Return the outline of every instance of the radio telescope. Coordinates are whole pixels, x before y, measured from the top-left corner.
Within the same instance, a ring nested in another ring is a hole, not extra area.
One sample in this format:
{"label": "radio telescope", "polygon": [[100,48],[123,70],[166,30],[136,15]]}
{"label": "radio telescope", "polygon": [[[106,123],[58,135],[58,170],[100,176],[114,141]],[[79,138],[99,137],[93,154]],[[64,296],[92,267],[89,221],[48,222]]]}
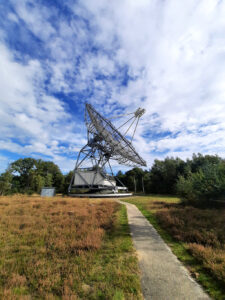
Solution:
{"label": "radio telescope", "polygon": [[[78,155],[73,174],[68,191],[70,195],[99,197],[100,196],[106,197],[115,196],[126,196],[132,194],[125,193],[127,189],[119,179],[114,176],[110,162],[110,160],[114,160],[123,165],[132,166],[146,166],[146,162],[139,155],[132,144],[132,142],[140,117],[144,114],[145,109],[138,108],[135,112],[124,115],[120,115],[114,118],[122,117],[124,118],[129,114],[129,119],[122,124],[117,130],[110,120],[103,117],[100,113],[95,110],[91,104],[86,103],[85,112],[85,121],[87,129],[87,143],[80,151]],[[132,134],[129,134],[131,141],[126,137],[131,129],[134,129]],[[126,126],[127,127],[126,132],[123,134],[119,131]],[[117,181],[119,181],[120,186],[117,186]]]}

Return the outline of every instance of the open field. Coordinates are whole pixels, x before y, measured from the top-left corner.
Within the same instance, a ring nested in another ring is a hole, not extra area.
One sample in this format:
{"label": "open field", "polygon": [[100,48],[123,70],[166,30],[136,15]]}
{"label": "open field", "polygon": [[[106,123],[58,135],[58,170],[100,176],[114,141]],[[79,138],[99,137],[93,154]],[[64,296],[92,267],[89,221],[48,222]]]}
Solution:
{"label": "open field", "polygon": [[209,294],[216,299],[225,299],[225,208],[215,209],[202,209],[189,206],[183,206],[178,198],[172,197],[146,196],[140,197],[127,198],[125,201],[135,204],[148,219],[171,248],[175,255],[186,265],[193,277],[202,284]]}
{"label": "open field", "polygon": [[19,195],[11,197],[0,197],[0,299],[7,299],[112,299],[116,300],[123,299],[142,299],[137,263],[129,233],[125,208],[117,203],[109,200],[105,201],[69,198],[46,198]]}

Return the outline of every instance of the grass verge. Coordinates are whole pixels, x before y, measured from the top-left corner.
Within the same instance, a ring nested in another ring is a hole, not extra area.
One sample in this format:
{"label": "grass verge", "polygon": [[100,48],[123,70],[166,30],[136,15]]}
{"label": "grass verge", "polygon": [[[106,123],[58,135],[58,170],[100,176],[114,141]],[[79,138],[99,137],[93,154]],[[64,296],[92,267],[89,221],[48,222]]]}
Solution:
{"label": "grass verge", "polygon": [[[183,263],[189,270],[192,275],[204,288],[208,292],[212,298],[220,300],[225,299],[224,277],[225,265],[225,252],[224,245],[220,245],[223,240],[222,234],[224,235],[222,219],[223,219],[223,212],[217,210],[217,224],[211,219],[215,219],[215,211],[209,210],[208,211],[199,209],[185,207],[180,204],[180,200],[174,197],[144,196],[125,199],[125,201],[136,205],[143,214],[155,228],[164,240],[170,247],[173,252]],[[222,249],[216,249],[216,236],[221,237],[217,246]],[[219,265],[216,270],[214,261],[216,261]],[[220,229],[218,225],[218,219],[220,219]],[[210,248],[211,252],[203,252]],[[210,258],[211,264],[207,263],[211,254]],[[210,230],[211,234],[207,234]]]}
{"label": "grass verge", "polygon": [[142,299],[137,260],[134,252],[127,222],[126,209],[122,206],[109,200],[105,201],[69,198],[56,198],[48,199],[39,197],[15,196],[13,197],[0,197],[0,299],[111,299],[115,300],[130,299]]}
{"label": "grass verge", "polygon": [[139,274],[137,258],[134,251],[127,218],[127,214],[125,206],[121,206],[120,210],[117,212],[117,216],[114,228],[107,233],[104,243],[101,249],[98,253],[98,258],[97,259],[102,268],[105,280],[107,280],[109,285],[113,288],[107,296],[104,292],[101,294],[102,298],[100,299],[112,299],[116,300],[123,299],[143,299],[142,297]]}

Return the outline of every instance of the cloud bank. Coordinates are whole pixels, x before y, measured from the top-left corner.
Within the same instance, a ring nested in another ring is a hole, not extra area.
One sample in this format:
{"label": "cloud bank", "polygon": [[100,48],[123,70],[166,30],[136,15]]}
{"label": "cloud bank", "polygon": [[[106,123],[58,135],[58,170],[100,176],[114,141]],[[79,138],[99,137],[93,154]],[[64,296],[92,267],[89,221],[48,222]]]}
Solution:
{"label": "cloud bank", "polygon": [[0,126],[0,151],[1,171],[5,168],[6,163],[21,156],[29,156],[54,160],[65,172],[73,168],[78,149],[86,143],[86,135],[83,119],[84,102],[88,101],[108,117],[117,113],[133,111],[140,106],[146,109],[135,138],[134,145],[150,166],[155,158],[162,158],[169,156],[190,157],[193,152],[216,154],[224,157],[225,137],[225,38],[225,3],[221,1],[143,1],[109,1],[104,0],[64,1],[45,2],[41,1],[11,1],[1,6],[0,41]]}

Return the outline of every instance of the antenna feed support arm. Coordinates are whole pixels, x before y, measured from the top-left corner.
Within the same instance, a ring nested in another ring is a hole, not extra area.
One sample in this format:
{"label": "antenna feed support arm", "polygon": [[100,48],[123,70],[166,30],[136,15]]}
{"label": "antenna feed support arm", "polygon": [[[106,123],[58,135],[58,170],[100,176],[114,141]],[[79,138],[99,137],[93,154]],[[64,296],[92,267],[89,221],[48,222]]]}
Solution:
{"label": "antenna feed support arm", "polygon": [[146,110],[139,107],[134,113],[135,118],[139,118],[144,114]]}

